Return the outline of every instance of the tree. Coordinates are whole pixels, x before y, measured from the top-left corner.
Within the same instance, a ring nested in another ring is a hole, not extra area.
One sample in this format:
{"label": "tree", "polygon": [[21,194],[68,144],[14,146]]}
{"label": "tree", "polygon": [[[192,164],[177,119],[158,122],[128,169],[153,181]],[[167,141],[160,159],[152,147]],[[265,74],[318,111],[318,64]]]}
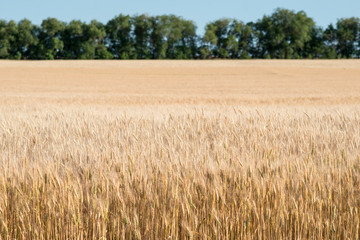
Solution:
{"label": "tree", "polygon": [[196,57],[197,47],[197,43],[196,28],[197,28],[193,21],[176,18],[180,20],[180,24],[178,26],[181,32],[180,38],[177,39],[175,47],[174,52],[173,58],[180,59],[192,59]]}
{"label": "tree", "polygon": [[237,20],[224,19],[220,19],[206,25],[205,30],[205,34],[203,38],[203,46],[201,50],[201,54],[206,54],[211,53],[211,56],[217,58],[241,58],[246,59],[251,57],[251,52],[253,44],[253,32],[251,23],[247,24]]}
{"label": "tree", "polygon": [[0,58],[9,58],[11,54],[12,46],[11,46],[15,39],[15,34],[17,30],[9,28],[10,23],[9,25],[6,21],[3,20],[0,20]]}
{"label": "tree", "polygon": [[4,21],[0,21],[0,58],[20,59],[21,57],[21,52],[18,51],[18,47],[17,40],[18,30],[17,25],[15,21],[10,21],[8,22]]}
{"label": "tree", "polygon": [[270,16],[265,16],[255,24],[258,48],[259,51],[257,55],[260,57],[265,58],[268,56],[272,58],[298,58],[302,56],[305,44],[311,40],[311,35],[315,25],[314,21],[310,18],[302,11],[296,13],[286,9],[278,9]]}
{"label": "tree", "polygon": [[302,52],[303,52],[301,57],[304,58],[310,58],[308,59],[317,58],[326,58],[326,49],[324,41],[324,33],[321,27],[314,27],[312,30],[310,40],[306,42]]}
{"label": "tree", "polygon": [[33,58],[40,59],[56,59],[62,57],[63,53],[62,52],[64,47],[64,43],[62,38],[65,27],[65,23],[58,20],[54,18],[48,18],[42,22],[40,31],[39,36],[39,43],[36,49],[36,54]]}
{"label": "tree", "polygon": [[168,24],[168,16],[164,15],[163,16],[159,16],[153,17],[150,19],[152,26],[151,32],[150,35],[150,47],[151,55],[153,59],[163,59],[167,57],[167,44],[166,39]]}
{"label": "tree", "polygon": [[323,34],[324,46],[324,54],[326,58],[334,59],[337,58],[337,50],[336,52],[337,44],[337,35],[335,27],[331,24],[325,29],[325,30]]}
{"label": "tree", "polygon": [[36,53],[36,46],[38,43],[38,36],[39,28],[38,28],[32,24],[29,20],[25,19],[20,21],[17,25],[17,31],[16,38],[15,51],[24,59],[32,58]]}
{"label": "tree", "polygon": [[186,59],[193,58],[196,52],[195,47],[196,49],[196,26],[192,21],[188,21],[174,15],[170,15],[167,19],[168,21],[167,25],[167,30],[165,36],[167,44],[167,57],[173,59]]}
{"label": "tree", "polygon": [[25,19],[18,22],[0,20],[0,59],[7,59],[149,59],[175,59],[220,58],[244,59],[251,58],[353,58],[360,57],[360,18],[340,18],[335,25],[330,24],[325,30],[316,26],[313,20],[302,11],[297,12],[285,9],[278,8],[270,15],[265,15],[255,22],[245,23],[239,20],[223,18],[208,23],[205,27],[205,32],[203,36],[196,35],[196,26],[194,22],[175,15],[149,16],[144,14],[132,16],[120,14],[112,19],[105,25],[95,20],[88,23],[77,20],[65,23],[53,18],[44,19],[40,26],[33,25],[29,20]]}
{"label": "tree", "polygon": [[129,15],[124,15],[120,14],[120,15],[109,21],[106,25],[107,38],[109,46],[109,50],[114,57],[120,59],[128,59],[136,57],[134,50],[134,41],[132,35],[132,28],[131,19]]}
{"label": "tree", "polygon": [[206,25],[205,30],[205,34],[203,40],[204,44],[205,42],[205,47],[207,47],[209,52],[211,52],[213,57],[218,58],[228,58],[229,56],[229,46],[233,45],[234,41],[233,36],[229,35],[230,27],[229,25],[231,21],[230,19],[220,19]]}
{"label": "tree", "polygon": [[151,21],[149,16],[142,14],[144,15],[139,15],[132,17],[131,21],[133,26],[134,26],[134,44],[136,56],[136,58],[141,59],[147,59],[151,57],[150,42],[151,24],[152,26]]}
{"label": "tree", "polygon": [[92,20],[89,25],[84,23],[81,25],[82,29],[82,34],[80,42],[78,52],[79,52],[78,59],[110,59],[114,57],[107,49],[105,43],[106,33],[105,26],[101,23],[95,20]]}
{"label": "tree", "polygon": [[105,43],[106,33],[105,26],[101,23],[95,20],[91,20],[90,25],[80,21],[73,21],[69,23],[66,27],[64,34],[64,41],[65,45],[64,50],[64,57],[70,59],[109,59],[114,57],[107,49]]}
{"label": "tree", "polygon": [[230,25],[230,28],[228,36],[228,42],[229,54],[231,58],[236,58],[247,59],[251,57],[251,52],[253,44],[253,33],[252,29],[251,24],[245,24],[241,21],[233,20]]}
{"label": "tree", "polygon": [[106,32],[105,25],[95,20],[92,20],[89,25],[85,25],[85,29],[84,31],[87,38],[88,43],[95,49],[95,53],[94,58],[97,59],[112,59],[113,55],[108,51],[106,44]]}
{"label": "tree", "polygon": [[95,54],[95,50],[90,44],[85,41],[84,27],[84,23],[78,20],[73,20],[68,24],[66,25],[65,30],[63,35],[64,43],[64,57],[68,59],[87,59],[93,57]]}
{"label": "tree", "polygon": [[359,18],[353,18],[343,18],[338,20],[336,25],[337,27],[336,31],[337,45],[337,51],[340,57],[351,58],[356,57],[358,49],[358,44],[359,36],[358,38],[359,33],[360,23]]}
{"label": "tree", "polygon": [[193,22],[174,15],[161,15],[163,16],[152,17],[151,20],[150,47],[151,53],[152,58],[157,59],[169,58],[174,59],[188,59],[196,57],[197,48],[196,43],[197,39],[196,32],[196,27]]}

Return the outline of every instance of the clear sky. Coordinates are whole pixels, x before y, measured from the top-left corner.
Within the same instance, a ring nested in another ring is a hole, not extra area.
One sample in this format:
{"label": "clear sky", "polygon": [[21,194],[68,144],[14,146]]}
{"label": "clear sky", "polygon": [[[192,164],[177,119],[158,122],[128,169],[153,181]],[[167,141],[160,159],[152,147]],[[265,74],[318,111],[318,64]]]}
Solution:
{"label": "clear sky", "polygon": [[133,15],[138,14],[147,13],[151,15],[174,14],[195,21],[198,27],[198,32],[201,34],[206,23],[223,17],[240,19],[245,22],[254,21],[260,18],[265,14],[269,15],[278,7],[286,8],[297,11],[304,10],[309,16],[313,18],[318,25],[324,27],[331,23],[336,23],[337,19],[344,17],[360,17],[360,0],[246,0],[168,0],[66,0],[5,0],[1,2],[0,11],[0,19],[19,21],[24,18],[31,20],[35,24],[40,24],[42,20],[48,17],[55,17],[60,20],[68,22],[71,20],[76,19],[88,22],[93,19],[105,23],[112,18],[120,13]]}

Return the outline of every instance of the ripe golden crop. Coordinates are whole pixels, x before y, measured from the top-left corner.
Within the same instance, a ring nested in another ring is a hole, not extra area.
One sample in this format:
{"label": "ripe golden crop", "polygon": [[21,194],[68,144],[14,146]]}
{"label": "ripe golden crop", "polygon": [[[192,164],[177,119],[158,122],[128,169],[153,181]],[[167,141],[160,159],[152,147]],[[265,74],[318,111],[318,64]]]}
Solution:
{"label": "ripe golden crop", "polygon": [[[0,217],[0,239],[260,239],[358,239],[360,235],[360,81],[360,65],[355,61],[253,61],[185,62],[181,61],[91,62],[34,62],[0,62],[0,69],[4,73],[0,78]],[[315,76],[311,80],[306,70]]]}

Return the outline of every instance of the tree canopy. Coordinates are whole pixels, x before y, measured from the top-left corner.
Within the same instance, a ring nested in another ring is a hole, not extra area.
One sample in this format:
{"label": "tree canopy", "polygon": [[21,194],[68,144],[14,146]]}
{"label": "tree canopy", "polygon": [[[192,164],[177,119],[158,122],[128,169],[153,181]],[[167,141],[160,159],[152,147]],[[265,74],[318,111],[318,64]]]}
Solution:
{"label": "tree canopy", "polygon": [[95,20],[88,23],[77,20],[66,23],[53,18],[44,19],[40,26],[34,25],[27,18],[18,22],[0,20],[0,59],[7,59],[214,59],[218,58],[228,59],[268,58],[285,59],[316,58],[360,58],[360,19],[355,17],[338,19],[335,24],[329,24],[325,29],[316,25],[312,18],[302,11],[297,12],[286,9],[278,8],[270,15],[265,15],[255,22],[245,23],[237,19],[221,18],[208,23],[202,36],[196,34],[197,27],[194,22],[175,15],[150,16],[145,14],[132,16],[120,14],[104,24]]}

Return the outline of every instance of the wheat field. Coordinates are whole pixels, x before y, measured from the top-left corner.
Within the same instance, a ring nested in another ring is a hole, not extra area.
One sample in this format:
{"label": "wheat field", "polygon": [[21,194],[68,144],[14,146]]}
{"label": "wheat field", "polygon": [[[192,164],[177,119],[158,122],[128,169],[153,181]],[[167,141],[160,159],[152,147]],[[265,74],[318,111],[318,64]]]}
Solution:
{"label": "wheat field", "polygon": [[292,60],[264,61],[0,61],[0,239],[360,239],[360,62],[356,60]]}

